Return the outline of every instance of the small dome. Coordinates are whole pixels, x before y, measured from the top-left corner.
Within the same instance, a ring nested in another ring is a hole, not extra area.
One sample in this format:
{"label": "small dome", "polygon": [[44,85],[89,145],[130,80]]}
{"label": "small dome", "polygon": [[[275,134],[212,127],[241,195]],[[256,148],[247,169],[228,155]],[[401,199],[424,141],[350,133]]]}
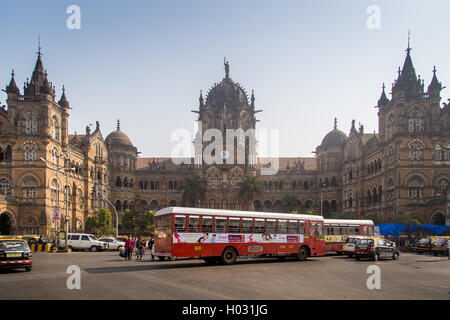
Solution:
{"label": "small dome", "polygon": [[105,142],[107,144],[111,146],[129,146],[133,147],[133,145],[130,139],[126,134],[121,131],[120,130],[120,123],[118,120],[118,123],[117,130],[112,132],[106,137]]}
{"label": "small dome", "polygon": [[346,134],[336,128],[330,132],[326,135],[322,141],[321,146],[323,148],[328,149],[326,148],[337,147],[342,147],[345,142],[346,142],[347,138]]}

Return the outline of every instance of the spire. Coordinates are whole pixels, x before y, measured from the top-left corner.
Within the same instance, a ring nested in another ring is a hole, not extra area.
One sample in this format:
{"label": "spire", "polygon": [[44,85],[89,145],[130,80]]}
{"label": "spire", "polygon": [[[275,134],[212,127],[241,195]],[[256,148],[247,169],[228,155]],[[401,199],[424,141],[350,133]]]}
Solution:
{"label": "spire", "polygon": [[58,103],[61,106],[65,107],[69,107],[69,103],[66,97],[65,92],[65,88],[63,84],[62,90],[63,92],[61,97]]}
{"label": "spire", "polygon": [[334,121],[334,130],[337,130],[337,119],[335,116]]}
{"label": "spire", "polygon": [[120,119],[118,119],[117,122],[117,131],[120,131]]}
{"label": "spire", "polygon": [[41,86],[44,79],[45,71],[41,57],[42,56],[41,52],[40,41],[39,39],[39,43],[37,55],[37,60],[32,74],[31,81],[32,82],[39,88]]}
{"label": "spire", "polygon": [[442,90],[442,85],[438,80],[436,74],[436,68],[434,65],[433,72],[433,77],[431,82],[429,86],[428,87],[428,92],[430,95],[437,96],[439,95],[441,90]]}
{"label": "spire", "polygon": [[204,99],[202,95],[202,90],[200,90],[199,103],[199,107],[202,108],[204,107]]}
{"label": "spire", "polygon": [[255,97],[254,94],[254,90],[252,90],[251,99],[251,107],[254,108]]}
{"label": "spire", "polygon": [[20,94],[20,92],[17,86],[14,78],[15,74],[14,73],[14,69],[12,69],[11,78],[11,80],[9,84],[6,88],[6,91],[9,95],[9,93]]}
{"label": "spire", "polygon": [[383,106],[389,103],[389,99],[387,97],[385,93],[385,85],[383,82],[382,89],[382,93],[380,99],[378,101],[378,106]]}

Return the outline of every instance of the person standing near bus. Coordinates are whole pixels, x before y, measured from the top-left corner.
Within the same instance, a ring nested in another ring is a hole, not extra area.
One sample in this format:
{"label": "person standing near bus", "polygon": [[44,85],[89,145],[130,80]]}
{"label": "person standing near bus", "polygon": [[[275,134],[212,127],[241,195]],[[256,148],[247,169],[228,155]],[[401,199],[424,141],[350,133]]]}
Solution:
{"label": "person standing near bus", "polygon": [[132,254],[134,247],[133,238],[132,240],[131,236],[128,236],[128,238],[126,242],[125,243],[125,259],[126,261],[130,261],[132,256]]}
{"label": "person standing near bus", "polygon": [[141,260],[143,260],[142,259],[144,252],[145,242],[142,238],[142,236],[140,236],[138,240],[136,242],[137,253],[136,256],[136,261]]}

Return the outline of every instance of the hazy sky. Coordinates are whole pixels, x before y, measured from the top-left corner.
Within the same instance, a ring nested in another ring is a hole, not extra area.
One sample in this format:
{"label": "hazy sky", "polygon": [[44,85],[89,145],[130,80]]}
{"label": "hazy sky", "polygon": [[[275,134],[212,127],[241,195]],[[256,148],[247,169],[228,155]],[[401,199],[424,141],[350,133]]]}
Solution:
{"label": "hazy sky", "polygon": [[[224,77],[223,59],[225,55],[230,64],[230,77],[241,84],[248,92],[255,91],[257,109],[264,109],[258,116],[258,128],[280,129],[280,155],[285,156],[309,156],[333,126],[333,118],[338,117],[338,127],[348,135],[352,118],[364,125],[366,132],[378,131],[376,104],[381,93],[381,85],[385,81],[388,93],[397,74],[397,68],[403,64],[409,28],[411,32],[412,59],[417,73],[424,77],[426,88],[431,80],[433,65],[438,68],[438,79],[445,85],[450,84],[449,1],[390,1],[367,1],[233,0],[219,1],[215,0],[77,1],[0,1],[0,27],[1,33],[0,84],[3,88],[9,83],[11,68],[15,69],[17,83],[22,92],[23,83],[33,72],[40,33],[44,65],[60,96],[63,83],[72,107],[69,124],[71,132],[85,133],[86,124],[99,120],[104,138],[115,129],[117,118],[121,119],[121,128],[131,139],[143,156],[169,156],[174,143],[170,141],[171,134],[177,127],[192,130],[197,115],[189,111],[198,109],[198,97],[201,89],[205,94],[210,87]],[[81,8],[81,30],[71,30],[66,27],[67,7],[74,4]],[[380,29],[369,29],[367,8],[372,5],[380,7]],[[441,95],[445,102],[450,96],[446,88]],[[4,105],[7,96],[1,91],[0,100]]]}

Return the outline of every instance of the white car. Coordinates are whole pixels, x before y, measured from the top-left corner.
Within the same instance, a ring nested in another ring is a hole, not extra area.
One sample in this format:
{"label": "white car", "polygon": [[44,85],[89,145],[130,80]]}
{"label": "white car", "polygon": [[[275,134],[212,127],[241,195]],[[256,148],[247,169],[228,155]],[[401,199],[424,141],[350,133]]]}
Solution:
{"label": "white car", "polygon": [[[103,250],[107,249],[107,244],[98,240],[95,236],[91,234],[73,233],[68,233],[68,247],[72,250],[89,250],[93,252],[100,250]],[[65,249],[65,239],[60,239],[60,246]]]}
{"label": "white car", "polygon": [[347,238],[342,250],[343,254],[347,255],[348,257],[352,257],[354,254],[355,246],[356,242],[362,238],[362,236],[350,236]]}
{"label": "white car", "polygon": [[107,244],[107,249],[112,250],[120,250],[121,246],[123,249],[125,245],[125,242],[112,238],[100,238],[99,241]]}

